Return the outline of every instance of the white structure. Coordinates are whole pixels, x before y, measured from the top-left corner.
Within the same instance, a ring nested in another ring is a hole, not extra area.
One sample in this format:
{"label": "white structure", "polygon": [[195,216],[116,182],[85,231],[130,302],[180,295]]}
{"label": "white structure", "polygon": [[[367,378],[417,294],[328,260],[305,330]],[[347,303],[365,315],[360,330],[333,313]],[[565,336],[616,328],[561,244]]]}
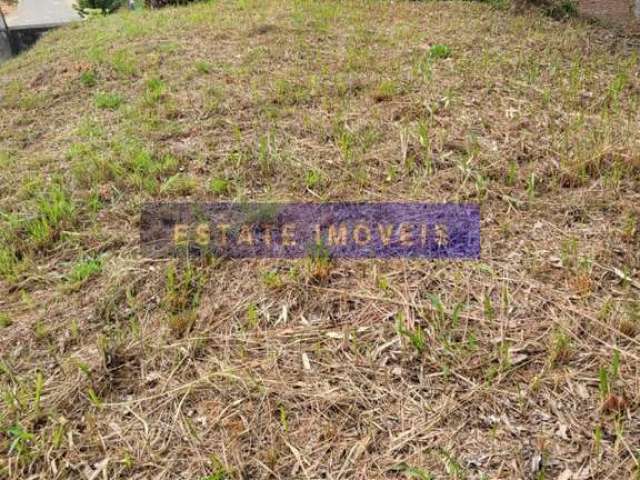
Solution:
{"label": "white structure", "polygon": [[3,11],[0,8],[0,63],[5,60],[8,60],[12,54],[8,28],[5,19]]}

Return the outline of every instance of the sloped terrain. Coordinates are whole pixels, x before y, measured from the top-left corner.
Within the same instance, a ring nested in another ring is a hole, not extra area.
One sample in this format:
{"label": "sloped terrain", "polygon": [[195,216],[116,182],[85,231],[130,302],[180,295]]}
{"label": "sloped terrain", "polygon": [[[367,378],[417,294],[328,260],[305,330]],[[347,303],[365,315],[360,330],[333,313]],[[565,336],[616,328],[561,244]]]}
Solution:
{"label": "sloped terrain", "polygon": [[[573,479],[634,478],[638,477],[640,320],[639,283],[640,154],[638,57],[634,50],[605,32],[579,22],[558,23],[541,16],[515,16],[472,2],[423,2],[227,0],[156,12],[125,12],[50,32],[34,49],[0,67],[0,446],[3,477],[12,479],[435,478],[552,478]],[[150,200],[236,200],[269,201],[403,200],[480,202],[482,211],[482,260],[471,262],[304,260],[160,260],[143,257],[137,244],[140,206]]]}

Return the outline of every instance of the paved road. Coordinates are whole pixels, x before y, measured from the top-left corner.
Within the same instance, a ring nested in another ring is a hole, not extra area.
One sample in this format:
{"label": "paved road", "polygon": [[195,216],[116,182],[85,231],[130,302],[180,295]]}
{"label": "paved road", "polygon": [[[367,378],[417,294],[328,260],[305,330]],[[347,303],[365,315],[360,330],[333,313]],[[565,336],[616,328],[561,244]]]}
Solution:
{"label": "paved road", "polygon": [[75,21],[81,18],[73,8],[74,0],[20,0],[16,8],[11,14],[7,16],[7,22],[10,28],[18,26],[35,25],[61,24]]}

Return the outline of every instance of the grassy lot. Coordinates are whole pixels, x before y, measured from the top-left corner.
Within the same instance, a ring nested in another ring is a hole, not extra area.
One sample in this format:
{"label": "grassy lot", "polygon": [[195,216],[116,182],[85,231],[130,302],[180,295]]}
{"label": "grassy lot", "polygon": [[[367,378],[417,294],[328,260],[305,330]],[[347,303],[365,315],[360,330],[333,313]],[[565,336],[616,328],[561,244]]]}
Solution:
{"label": "grassy lot", "polygon": [[[126,12],[51,32],[31,51],[0,67],[0,470],[8,479],[197,479],[252,478],[622,479],[640,477],[640,134],[638,52],[599,28],[577,21],[558,23],[540,15],[514,16],[478,2],[222,0],[158,12]],[[475,262],[259,260],[192,263],[144,259],[138,248],[138,211],[145,200],[400,200],[480,202],[482,210],[482,260]]]}

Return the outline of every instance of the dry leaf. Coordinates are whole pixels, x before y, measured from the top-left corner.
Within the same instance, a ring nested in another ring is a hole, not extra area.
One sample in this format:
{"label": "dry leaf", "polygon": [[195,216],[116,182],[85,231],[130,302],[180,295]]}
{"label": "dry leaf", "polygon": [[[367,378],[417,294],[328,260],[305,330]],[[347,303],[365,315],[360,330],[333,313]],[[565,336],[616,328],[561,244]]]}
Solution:
{"label": "dry leaf", "polygon": [[610,394],[603,404],[601,410],[606,413],[609,412],[619,412],[624,410],[627,406],[627,400],[623,397],[612,394]]}

